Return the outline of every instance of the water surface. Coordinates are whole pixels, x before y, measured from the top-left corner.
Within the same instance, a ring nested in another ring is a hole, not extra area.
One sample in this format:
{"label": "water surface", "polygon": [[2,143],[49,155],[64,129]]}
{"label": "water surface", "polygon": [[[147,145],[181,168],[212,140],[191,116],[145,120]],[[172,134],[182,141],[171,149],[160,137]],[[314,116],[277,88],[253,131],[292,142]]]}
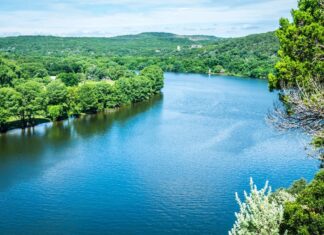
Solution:
{"label": "water surface", "polygon": [[267,92],[267,85],[266,81],[219,76],[211,77],[200,75],[167,73],[163,93],[146,102],[122,109],[115,113],[92,115],[81,118],[53,124],[47,123],[28,130],[14,130],[0,137],[0,234],[7,234],[160,234],[226,234],[234,220],[234,213],[238,208],[233,194],[248,189],[249,178],[253,177],[256,183],[262,186],[267,179],[274,188],[288,186],[293,180],[303,177],[310,180],[316,171],[319,163],[307,158],[304,148],[307,139],[295,133],[279,133],[265,123],[266,114],[276,99],[276,94]]}

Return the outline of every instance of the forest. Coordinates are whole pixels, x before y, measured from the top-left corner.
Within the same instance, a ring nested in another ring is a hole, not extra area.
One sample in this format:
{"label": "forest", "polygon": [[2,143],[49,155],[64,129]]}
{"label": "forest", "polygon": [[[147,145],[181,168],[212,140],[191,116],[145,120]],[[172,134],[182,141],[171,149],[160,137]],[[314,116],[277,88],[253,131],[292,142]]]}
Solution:
{"label": "forest", "polygon": [[33,126],[40,122],[50,120],[54,121],[64,119],[70,116],[77,116],[83,113],[94,113],[149,99],[153,95],[159,92],[163,86],[163,71],[157,66],[149,66],[143,69],[137,74],[122,67],[111,67],[109,71],[110,76],[100,73],[91,64],[86,70],[76,63],[72,65],[63,63],[59,66],[56,66],[54,70],[57,76],[47,76],[49,75],[46,69],[39,68],[33,64],[25,64],[19,65],[13,61],[1,58],[0,63],[0,129],[2,132],[13,128],[21,128]]}
{"label": "forest", "polygon": [[59,120],[84,113],[92,113],[144,100],[161,90],[163,86],[163,71],[193,73],[223,74],[261,78],[266,78],[269,73],[274,71],[273,66],[277,60],[278,40],[273,32],[238,38],[219,38],[211,36],[184,36],[167,33],[146,33],[108,38],[70,38],[47,36],[24,36],[0,38],[0,130],[5,131],[12,128],[33,126],[39,122],[50,120]]}
{"label": "forest", "polygon": [[278,40],[273,32],[237,38],[219,38],[211,36],[183,36],[167,33],[144,33],[136,35],[121,36],[110,38],[69,38],[46,36],[25,36],[0,38],[0,52],[5,57],[16,61],[29,69],[31,77],[37,75],[37,70],[46,71],[50,75],[55,75],[63,69],[67,72],[79,72],[90,64],[94,65],[92,69],[102,76],[107,74],[106,64],[110,67],[116,65],[125,67],[131,70],[141,70],[145,67],[152,65],[158,65],[165,71],[174,72],[197,73],[210,73],[252,77],[257,78],[267,78],[268,73],[272,72],[277,59],[277,53],[279,46]]}

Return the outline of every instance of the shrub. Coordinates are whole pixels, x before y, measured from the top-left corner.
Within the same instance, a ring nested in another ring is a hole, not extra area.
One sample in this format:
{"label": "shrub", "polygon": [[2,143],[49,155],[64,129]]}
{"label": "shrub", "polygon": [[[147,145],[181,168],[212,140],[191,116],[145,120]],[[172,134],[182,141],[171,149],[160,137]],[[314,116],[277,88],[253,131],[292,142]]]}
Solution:
{"label": "shrub", "polygon": [[270,235],[279,234],[279,227],[282,220],[284,211],[283,207],[281,203],[295,199],[288,193],[283,191],[276,194],[276,197],[271,197],[271,189],[268,185],[268,181],[262,189],[258,190],[251,179],[250,183],[250,187],[251,191],[249,195],[244,191],[245,202],[242,202],[236,192],[236,199],[238,203],[240,208],[240,212],[235,213],[236,219],[237,219],[231,231],[229,231],[229,235],[255,234],[260,235]]}
{"label": "shrub", "polygon": [[323,234],[324,228],[324,170],[321,170],[315,177],[313,181],[302,190],[298,195],[296,201],[286,203],[284,210],[283,221],[280,227],[280,232],[288,234],[315,235],[319,235]]}

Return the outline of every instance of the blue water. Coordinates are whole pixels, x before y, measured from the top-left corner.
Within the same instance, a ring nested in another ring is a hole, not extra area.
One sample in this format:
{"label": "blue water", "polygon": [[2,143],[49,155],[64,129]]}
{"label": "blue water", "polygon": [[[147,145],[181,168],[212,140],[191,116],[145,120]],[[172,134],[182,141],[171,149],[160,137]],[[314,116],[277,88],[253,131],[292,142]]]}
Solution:
{"label": "blue water", "polygon": [[261,187],[267,179],[274,188],[287,186],[300,177],[310,180],[319,167],[317,162],[306,157],[304,147],[308,139],[297,133],[279,133],[265,123],[265,116],[278,96],[273,93],[268,93],[266,81],[230,77],[176,74],[168,73],[166,77],[163,95],[157,96],[147,102],[124,108],[115,113],[94,115],[54,124],[44,124],[25,131],[16,130],[0,136],[0,234],[173,234],[227,234],[234,220],[234,213],[238,208],[234,196],[235,191],[242,193],[244,189],[248,189],[250,176]]}

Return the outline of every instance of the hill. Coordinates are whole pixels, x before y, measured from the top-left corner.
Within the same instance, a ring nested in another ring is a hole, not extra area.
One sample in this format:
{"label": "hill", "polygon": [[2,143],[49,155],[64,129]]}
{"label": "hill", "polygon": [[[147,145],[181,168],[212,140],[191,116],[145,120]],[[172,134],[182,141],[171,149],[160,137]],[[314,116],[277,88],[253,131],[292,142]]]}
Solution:
{"label": "hill", "polygon": [[53,58],[55,60],[70,57],[100,57],[109,58],[114,61],[131,69],[138,70],[153,64],[157,64],[166,71],[182,72],[213,73],[221,73],[262,78],[265,78],[272,69],[276,61],[276,53],[278,50],[278,42],[273,32],[253,35],[237,38],[218,38],[213,36],[195,35],[179,35],[168,33],[151,32],[134,35],[129,35],[106,38],[74,37],[34,36],[28,36],[8,37],[0,38],[0,52],[10,58],[31,62],[35,62],[35,57],[42,57],[45,59]]}

